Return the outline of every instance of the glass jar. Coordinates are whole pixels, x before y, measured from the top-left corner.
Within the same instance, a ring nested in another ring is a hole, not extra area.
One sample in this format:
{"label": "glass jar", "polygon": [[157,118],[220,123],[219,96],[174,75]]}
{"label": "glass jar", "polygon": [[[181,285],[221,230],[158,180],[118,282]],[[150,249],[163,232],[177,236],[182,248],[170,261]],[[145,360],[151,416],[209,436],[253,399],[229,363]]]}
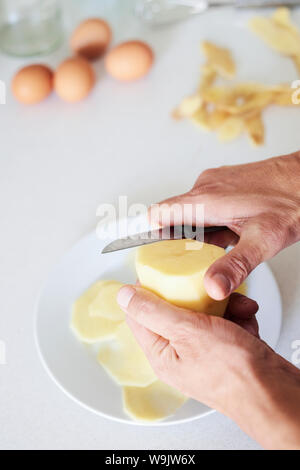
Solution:
{"label": "glass jar", "polygon": [[0,0],[0,48],[8,54],[23,57],[44,54],[52,51],[61,43],[63,35],[62,32],[62,13],[58,0]]}

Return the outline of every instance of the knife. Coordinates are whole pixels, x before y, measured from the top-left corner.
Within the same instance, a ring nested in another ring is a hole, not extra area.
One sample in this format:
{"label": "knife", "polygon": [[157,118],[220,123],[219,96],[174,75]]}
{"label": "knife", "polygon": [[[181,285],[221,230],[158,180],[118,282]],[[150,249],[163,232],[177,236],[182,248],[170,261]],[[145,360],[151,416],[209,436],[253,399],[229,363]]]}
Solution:
{"label": "knife", "polygon": [[136,16],[141,20],[149,25],[156,26],[162,25],[183,20],[190,16],[203,13],[212,7],[225,7],[231,6],[238,9],[256,8],[261,7],[263,8],[279,6],[294,7],[300,5],[300,0],[137,0],[135,11]]}
{"label": "knife", "polygon": [[193,239],[203,241],[203,234],[205,234],[227,230],[228,227],[222,226],[199,227],[188,225],[176,225],[176,226],[157,229],[135,234],[130,236],[118,239],[108,244],[102,251],[103,254],[135,247],[153,243],[164,240],[189,239]]}

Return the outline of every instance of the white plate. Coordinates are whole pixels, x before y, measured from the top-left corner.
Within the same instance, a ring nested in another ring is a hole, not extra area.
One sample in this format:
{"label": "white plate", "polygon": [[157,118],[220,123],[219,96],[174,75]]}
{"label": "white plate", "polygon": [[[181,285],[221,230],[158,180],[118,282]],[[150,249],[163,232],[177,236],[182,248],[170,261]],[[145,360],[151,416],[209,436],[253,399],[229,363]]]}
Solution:
{"label": "white plate", "polygon": [[[100,254],[105,243],[99,240],[94,233],[85,237],[68,252],[50,275],[42,291],[38,301],[35,328],[36,340],[40,356],[45,367],[49,374],[58,386],[71,398],[86,408],[101,415],[118,421],[135,424],[122,410],[121,390],[98,364],[96,358],[95,350],[91,347],[83,345],[76,339],[70,329],[70,308],[75,299],[97,279],[115,279],[127,283],[136,282],[133,260],[133,250],[127,250],[104,255]],[[261,264],[248,279],[248,296],[258,301],[260,308],[258,316],[261,336],[273,349],[276,345],[279,337],[281,324],[281,301],[278,287],[270,268],[265,264]],[[190,399],[175,415],[157,425],[181,423],[201,417],[212,411],[208,407]]]}

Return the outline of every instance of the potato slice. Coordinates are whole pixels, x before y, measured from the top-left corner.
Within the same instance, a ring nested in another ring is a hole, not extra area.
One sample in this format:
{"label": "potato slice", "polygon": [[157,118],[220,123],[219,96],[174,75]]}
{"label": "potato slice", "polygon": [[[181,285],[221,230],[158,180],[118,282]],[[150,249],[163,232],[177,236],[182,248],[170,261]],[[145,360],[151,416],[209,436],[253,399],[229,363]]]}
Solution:
{"label": "potato slice", "polygon": [[225,249],[209,244],[203,243],[193,240],[167,240],[151,244],[142,246],[138,248],[136,256],[136,269],[139,280],[142,286],[152,291],[166,300],[176,305],[209,314],[213,315],[222,316],[226,308],[228,300],[220,301],[216,301],[210,298],[205,290],[203,280],[208,267],[216,260],[225,255]]}
{"label": "potato slice", "polygon": [[97,317],[91,317],[89,311],[89,306],[96,297],[104,281],[99,281],[94,284],[77,299],[73,305],[72,310],[71,328],[79,339],[80,341],[92,344],[104,339],[112,338],[114,335],[120,323],[109,320],[105,318]]}
{"label": "potato slice", "polygon": [[264,126],[262,118],[261,113],[259,113],[255,115],[246,119],[245,120],[245,125],[247,133],[253,145],[256,146],[262,145],[264,142]]}
{"label": "potato slice", "polygon": [[233,59],[230,50],[218,46],[208,41],[204,41],[201,46],[202,46],[202,50],[207,60],[207,63],[221,76],[225,78],[234,78],[236,71],[236,67]]}
{"label": "potato slice", "polygon": [[116,322],[125,321],[125,315],[124,311],[120,308],[116,300],[119,289],[124,285],[120,282],[116,281],[103,281],[99,288],[98,294],[92,301],[89,306],[89,313],[91,317],[101,317]]}
{"label": "potato slice", "polygon": [[107,344],[103,344],[98,355],[98,361],[115,381],[120,385],[125,386],[144,387],[149,385],[157,379],[144,353],[138,344],[134,336],[125,322],[124,322],[119,325],[115,335],[115,340]]}
{"label": "potato slice", "polygon": [[132,387],[123,387],[123,404],[124,410],[132,419],[140,421],[148,421],[148,422],[160,420],[172,415],[188,400],[182,393],[158,380],[152,384],[144,388]]}

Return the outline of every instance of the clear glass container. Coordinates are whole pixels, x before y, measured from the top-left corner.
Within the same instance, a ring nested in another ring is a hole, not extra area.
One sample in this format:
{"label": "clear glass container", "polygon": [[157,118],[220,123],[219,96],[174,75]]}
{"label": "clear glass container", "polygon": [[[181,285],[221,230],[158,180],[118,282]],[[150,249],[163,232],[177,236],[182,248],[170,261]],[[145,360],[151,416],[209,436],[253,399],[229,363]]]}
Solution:
{"label": "clear glass container", "polygon": [[5,52],[11,55],[23,57],[44,54],[50,52],[60,45],[63,37],[62,18],[62,12],[58,0],[0,0],[0,49]]}

